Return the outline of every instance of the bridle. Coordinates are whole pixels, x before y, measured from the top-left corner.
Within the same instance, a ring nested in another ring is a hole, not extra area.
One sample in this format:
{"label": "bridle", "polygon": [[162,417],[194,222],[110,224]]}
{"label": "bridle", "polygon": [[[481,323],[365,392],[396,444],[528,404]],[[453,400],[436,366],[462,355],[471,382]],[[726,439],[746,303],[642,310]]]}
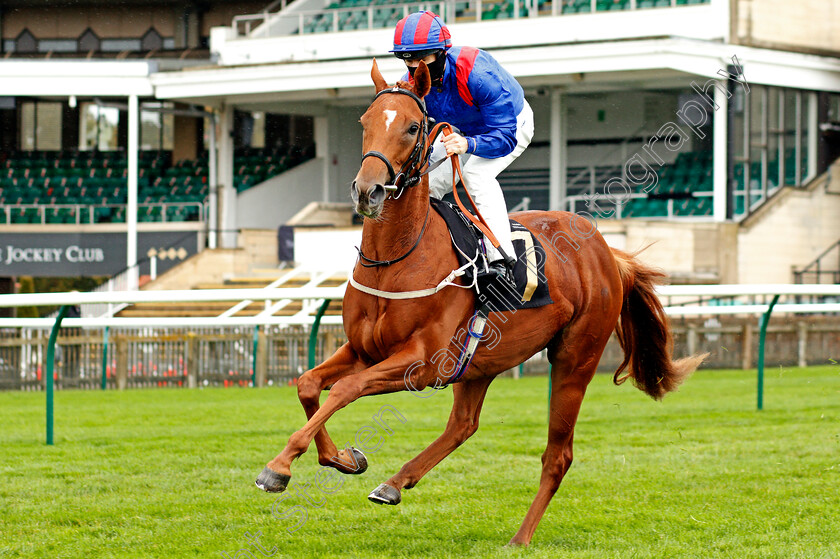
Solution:
{"label": "bridle", "polygon": [[365,153],[362,157],[362,164],[367,157],[374,157],[382,161],[385,165],[389,174],[388,184],[384,186],[385,190],[391,193],[397,193],[391,195],[396,199],[401,196],[405,188],[410,188],[419,184],[423,174],[422,169],[427,165],[431,152],[432,139],[430,139],[425,147],[428,130],[429,119],[424,100],[411,91],[397,86],[380,90],[374,97],[373,102],[381,96],[387,94],[398,94],[405,95],[413,99],[423,113],[422,125],[418,131],[417,140],[412,151],[405,162],[396,174],[388,157],[378,151],[372,150]]}
{"label": "bridle", "polygon": [[[428,164],[432,145],[439,134],[446,128],[451,134],[454,128],[449,124],[444,122],[436,124],[431,131],[428,130],[429,118],[424,100],[411,91],[395,86],[378,91],[371,104],[384,94],[398,94],[407,95],[415,101],[423,114],[423,121],[414,148],[398,173],[394,172],[393,166],[388,158],[380,152],[373,150],[366,152],[362,157],[362,164],[367,157],[376,157],[385,164],[389,173],[389,184],[383,187],[390,193],[399,192],[391,195],[394,199],[399,198],[406,189],[418,185],[423,175],[427,174],[448,158],[442,158],[433,165]],[[456,175],[464,182],[459,160],[456,156],[452,161],[453,174],[452,181],[455,201],[463,213],[490,241],[502,255],[507,262],[512,263],[514,259],[506,254],[478,209],[468,190],[464,187],[465,192],[475,214],[470,213],[458,197]],[[414,245],[404,254],[396,259],[381,261],[368,258],[362,252],[357,246],[362,266],[366,267],[387,266],[403,260],[417,248],[424,234],[429,217],[429,208],[427,212],[422,229]]]}
{"label": "bridle", "polygon": [[[398,94],[405,95],[413,99],[420,109],[423,115],[422,124],[418,131],[417,140],[410,154],[398,173],[395,173],[393,166],[388,157],[378,151],[370,150],[362,156],[362,164],[367,157],[374,157],[384,162],[389,174],[388,183],[384,187],[394,199],[398,199],[406,188],[410,188],[419,184],[430,156],[433,139],[426,141],[428,134],[428,125],[429,119],[424,100],[411,91],[397,86],[380,90],[375,96],[371,104],[382,95],[389,94]],[[356,247],[360,257],[362,266],[367,267],[387,266],[403,260],[407,257],[417,248],[424,234],[429,217],[429,208],[427,212],[422,229],[414,245],[403,255],[395,259],[382,261],[368,258],[362,252],[360,247]]]}

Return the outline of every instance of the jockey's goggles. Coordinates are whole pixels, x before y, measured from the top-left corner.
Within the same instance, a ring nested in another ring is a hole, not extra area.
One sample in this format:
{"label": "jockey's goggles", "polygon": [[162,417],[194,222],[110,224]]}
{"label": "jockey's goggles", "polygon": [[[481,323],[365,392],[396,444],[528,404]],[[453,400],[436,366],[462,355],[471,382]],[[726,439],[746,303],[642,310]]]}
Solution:
{"label": "jockey's goggles", "polygon": [[405,51],[393,52],[394,56],[402,60],[410,61],[414,61],[421,60],[430,55],[435,54],[442,49],[425,49],[427,50],[409,51]]}

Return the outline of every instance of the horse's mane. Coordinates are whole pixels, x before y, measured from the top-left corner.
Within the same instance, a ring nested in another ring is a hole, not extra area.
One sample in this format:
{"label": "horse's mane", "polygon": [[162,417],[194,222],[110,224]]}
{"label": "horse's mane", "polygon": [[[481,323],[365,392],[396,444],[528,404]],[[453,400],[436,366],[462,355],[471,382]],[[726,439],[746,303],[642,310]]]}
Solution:
{"label": "horse's mane", "polygon": [[396,86],[402,89],[413,89],[413,85],[409,82],[400,80],[396,82]]}

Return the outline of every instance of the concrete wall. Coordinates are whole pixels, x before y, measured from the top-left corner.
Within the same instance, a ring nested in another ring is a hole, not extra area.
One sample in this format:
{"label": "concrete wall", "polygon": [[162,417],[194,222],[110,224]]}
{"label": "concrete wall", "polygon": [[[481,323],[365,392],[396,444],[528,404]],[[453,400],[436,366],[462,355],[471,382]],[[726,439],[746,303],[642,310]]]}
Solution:
{"label": "concrete wall", "polygon": [[784,50],[796,50],[805,52],[840,53],[840,0],[732,0],[734,10],[732,38],[734,42],[751,46],[776,48]]}
{"label": "concrete wall", "polygon": [[310,202],[322,200],[323,166],[326,162],[320,158],[315,158],[268,180],[239,194],[237,200],[236,229],[255,228],[275,230],[296,214]]}
{"label": "concrete wall", "polygon": [[207,249],[162,274],[155,280],[144,285],[142,289],[149,290],[180,289],[191,289],[200,284],[220,284],[231,278],[265,274],[278,267],[276,230],[243,229],[238,236],[238,249]]}
{"label": "concrete wall", "polygon": [[696,222],[677,222],[634,220],[601,220],[598,224],[599,230],[610,245],[631,252],[646,249],[637,256],[642,262],[666,272],[672,284],[701,283],[733,283],[737,281],[737,225]]}
{"label": "concrete wall", "polygon": [[249,275],[256,269],[275,269],[279,267],[277,229],[243,229],[238,236],[238,245],[242,253],[235,259],[234,268],[237,276]]}
{"label": "concrete wall", "polygon": [[778,197],[744,222],[738,234],[738,282],[743,283],[790,283],[794,281],[792,268],[807,265],[829,246],[840,238],[840,163],[835,163],[826,174],[814,181],[808,189],[800,190],[789,188],[779,192]]}
{"label": "concrete wall", "polygon": [[[16,38],[26,27],[39,39],[76,39],[89,27],[101,38],[139,38],[150,28],[154,27],[163,37],[181,39],[178,35],[183,33],[184,4],[171,3],[134,3],[127,5],[117,2],[102,2],[79,6],[77,2],[70,3],[64,2],[68,5],[36,6],[18,6],[5,8],[0,23],[0,35],[7,39]],[[266,6],[267,2],[251,1],[224,3],[205,2],[200,18],[199,26],[195,25],[195,31],[206,37],[213,26],[230,26],[234,15],[258,13]],[[193,21],[198,15],[193,11],[189,17]],[[196,46],[194,38],[189,46]]]}
{"label": "concrete wall", "polygon": [[835,163],[826,174],[813,181],[807,189],[786,188],[779,192],[761,209],[739,224],[730,223],[674,222],[637,220],[599,221],[598,228],[609,244],[632,252],[648,246],[639,256],[641,261],[668,272],[672,283],[794,283],[793,269],[804,267],[840,238],[840,163]]}
{"label": "concrete wall", "polygon": [[361,227],[331,227],[329,228],[295,228],[294,240],[295,244],[295,262],[316,269],[328,269],[345,270],[349,273],[352,269],[358,257],[354,247],[361,245],[362,231]]}
{"label": "concrete wall", "polygon": [[199,283],[221,283],[226,279],[234,277],[235,263],[237,259],[241,259],[244,252],[238,249],[218,249],[214,250],[206,250],[188,259],[181,264],[161,275],[155,280],[143,285],[143,290],[158,290],[191,289]]}
{"label": "concrete wall", "polygon": [[27,27],[38,39],[76,39],[90,27],[101,38],[113,38],[117,37],[138,38],[153,26],[163,37],[174,37],[177,27],[177,15],[175,10],[166,6],[154,6],[132,5],[129,9],[116,3],[112,5],[89,6],[82,9],[75,7],[38,6],[10,8],[3,13],[2,32],[4,38],[14,38]]}

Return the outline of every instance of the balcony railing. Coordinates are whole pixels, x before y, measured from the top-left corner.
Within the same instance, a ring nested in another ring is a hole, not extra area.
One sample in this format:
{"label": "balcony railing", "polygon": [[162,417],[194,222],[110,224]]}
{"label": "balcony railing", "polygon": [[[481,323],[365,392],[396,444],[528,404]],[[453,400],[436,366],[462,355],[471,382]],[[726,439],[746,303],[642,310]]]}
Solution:
{"label": "balcony railing", "polygon": [[[342,31],[378,29],[392,27],[402,18],[413,12],[427,10],[433,11],[449,22],[480,21],[607,12],[628,11],[657,8],[670,8],[689,5],[708,4],[711,0],[471,0],[464,2],[383,2],[379,0],[336,0],[325,9],[315,10],[285,11],[285,0],[277,0],[259,13],[235,16],[232,25],[238,37],[261,38]],[[279,7],[280,11],[271,11]]]}
{"label": "balcony railing", "polygon": [[[4,204],[0,209],[0,225],[35,224],[42,225],[65,224],[78,225],[108,223],[125,223],[126,204],[99,204],[95,205],[83,204]],[[207,205],[200,202],[167,202],[163,203],[138,203],[138,222],[185,222],[206,221]]]}

